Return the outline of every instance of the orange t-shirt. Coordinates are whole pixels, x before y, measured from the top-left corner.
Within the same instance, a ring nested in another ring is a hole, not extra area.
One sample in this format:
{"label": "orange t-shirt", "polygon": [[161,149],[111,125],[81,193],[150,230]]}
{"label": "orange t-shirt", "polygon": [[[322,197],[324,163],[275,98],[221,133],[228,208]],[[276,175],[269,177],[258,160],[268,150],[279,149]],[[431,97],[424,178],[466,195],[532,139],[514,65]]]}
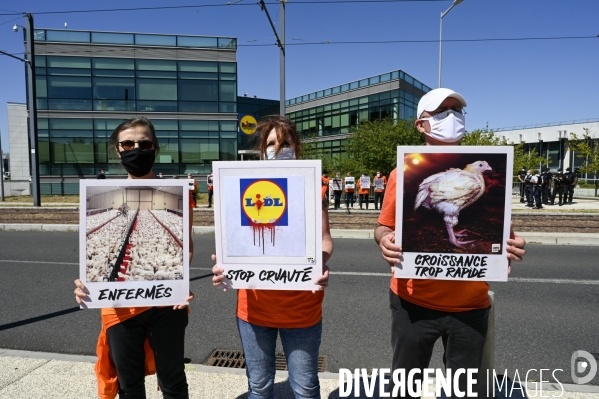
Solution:
{"label": "orange t-shirt", "polygon": [[[376,179],[382,179],[385,186],[387,183],[387,178],[384,176],[379,177],[381,178],[377,178],[375,175],[374,179],[376,182]],[[384,192],[386,188],[380,189],[377,190],[375,187],[375,192]]]}
{"label": "orange t-shirt", "polygon": [[369,188],[361,188],[361,180],[359,179],[357,179],[358,194],[360,195],[364,195],[369,194]]}
{"label": "orange t-shirt", "polygon": [[188,190],[189,192],[189,199],[190,209],[194,209],[196,206],[196,197],[195,195],[197,191],[198,187],[197,181],[194,180],[194,190]]}
{"label": "orange t-shirt", "polygon": [[[490,306],[489,295],[488,297],[489,286],[486,282],[478,281],[455,281],[424,279],[404,279],[392,277],[390,286],[392,291],[401,298],[412,303],[426,308],[450,312],[469,311],[467,310],[486,308]],[[385,198],[379,218],[378,223],[395,230],[396,204],[396,181],[397,169],[393,169],[390,175]]]}
{"label": "orange t-shirt", "polygon": [[[246,322],[266,327],[281,328],[304,328],[314,326],[322,319],[322,304],[324,297],[324,291],[318,291],[314,293],[310,291],[283,290],[285,291],[271,290],[239,289],[237,299],[237,316]],[[321,196],[324,201],[328,186],[322,186]]]}

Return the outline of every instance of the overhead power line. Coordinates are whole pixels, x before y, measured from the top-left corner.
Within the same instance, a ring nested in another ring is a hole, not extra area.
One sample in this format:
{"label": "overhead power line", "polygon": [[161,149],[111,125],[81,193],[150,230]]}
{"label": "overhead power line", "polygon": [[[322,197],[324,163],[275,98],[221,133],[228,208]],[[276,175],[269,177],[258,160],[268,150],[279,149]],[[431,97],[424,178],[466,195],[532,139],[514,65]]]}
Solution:
{"label": "overhead power line", "polygon": [[[378,45],[412,43],[438,43],[438,40],[434,39],[430,40],[404,40],[382,41],[331,41],[309,42],[288,42],[286,46],[326,45]],[[593,39],[599,38],[599,35],[595,36],[570,36],[550,37],[494,38],[470,39],[452,39],[442,40],[445,42],[469,43],[474,42],[509,41],[526,41],[549,40],[570,40]],[[91,53],[94,51],[92,50],[77,49],[76,51],[45,51],[43,55],[69,55]],[[103,53],[110,52],[114,54],[119,53],[130,54],[130,47],[124,47],[113,50],[104,49]],[[238,42],[237,47],[264,47],[277,46],[277,43],[263,44],[239,44]],[[24,53],[9,53],[12,55],[22,54]]]}
{"label": "overhead power line", "polygon": [[[197,5],[190,5],[170,6],[148,7],[121,8],[105,9],[77,10],[51,11],[44,11],[32,12],[30,13],[36,15],[53,14],[93,13],[100,12],[138,11],[151,10],[180,9],[236,6],[253,6],[257,3],[243,3],[230,2],[226,3],[211,4]],[[410,2],[445,2],[448,0],[321,0],[315,0],[300,1],[287,4],[290,5],[315,4],[330,4],[367,3],[387,3]],[[22,15],[22,13],[12,12],[14,13],[0,13],[0,16]],[[267,4],[281,4],[278,2],[264,2]]]}
{"label": "overhead power line", "polygon": [[[470,39],[444,39],[443,42],[478,42],[501,41],[521,41],[544,40],[562,40],[585,39],[599,38],[599,34],[595,36],[572,36],[550,37],[532,37],[510,38],[492,38]],[[408,43],[438,43],[439,39],[433,39],[429,40],[399,40],[377,41],[330,41],[310,42],[288,43],[285,45],[290,46],[320,45],[343,44],[385,44]],[[250,47],[271,46],[275,44],[238,44],[238,47]]]}

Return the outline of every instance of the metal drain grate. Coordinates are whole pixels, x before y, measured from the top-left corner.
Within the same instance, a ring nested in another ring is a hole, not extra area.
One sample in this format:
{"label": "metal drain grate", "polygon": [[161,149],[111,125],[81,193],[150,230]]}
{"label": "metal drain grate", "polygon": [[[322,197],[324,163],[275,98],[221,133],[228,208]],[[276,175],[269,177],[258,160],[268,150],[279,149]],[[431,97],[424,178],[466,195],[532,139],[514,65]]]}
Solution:
{"label": "metal drain grate", "polygon": [[210,366],[222,367],[233,368],[239,368],[237,369],[245,368],[245,360],[244,355],[242,351],[220,350],[215,350],[210,356],[204,364]]}
{"label": "metal drain grate", "polygon": [[[246,368],[244,355],[242,351],[228,350],[215,350],[210,356],[204,364],[210,366],[233,368]],[[288,369],[285,357],[283,353],[275,353],[275,366],[276,370],[288,371]],[[318,357],[318,372],[322,372],[326,371],[326,366],[327,356],[322,355]]]}

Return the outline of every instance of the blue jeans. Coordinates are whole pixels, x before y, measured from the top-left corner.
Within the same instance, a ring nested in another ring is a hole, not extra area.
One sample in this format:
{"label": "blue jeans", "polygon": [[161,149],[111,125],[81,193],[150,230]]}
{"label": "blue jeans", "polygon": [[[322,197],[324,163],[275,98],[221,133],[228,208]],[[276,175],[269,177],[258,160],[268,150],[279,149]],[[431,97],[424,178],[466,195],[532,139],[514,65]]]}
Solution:
{"label": "blue jeans", "polygon": [[318,376],[318,355],[322,332],[322,320],[312,327],[302,328],[279,328],[265,327],[249,323],[237,318],[239,331],[244,351],[246,363],[246,374],[248,378],[248,399],[274,398],[275,362],[275,349],[277,336],[279,332],[289,371],[289,382],[296,398],[315,398],[320,399],[320,388]]}

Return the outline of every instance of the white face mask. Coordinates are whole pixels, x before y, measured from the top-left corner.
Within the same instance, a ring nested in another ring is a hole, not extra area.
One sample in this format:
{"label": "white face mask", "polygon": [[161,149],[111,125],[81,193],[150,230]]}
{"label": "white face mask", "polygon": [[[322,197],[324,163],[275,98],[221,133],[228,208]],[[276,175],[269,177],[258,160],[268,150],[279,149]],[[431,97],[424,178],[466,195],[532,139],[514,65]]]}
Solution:
{"label": "white face mask", "polygon": [[465,116],[461,113],[449,110],[450,111],[445,111],[428,118],[421,118],[421,120],[428,120],[431,127],[431,132],[426,134],[439,141],[449,143],[453,143],[461,140],[465,132]]}
{"label": "white face mask", "polygon": [[276,151],[274,149],[268,148],[266,152],[266,159],[269,160],[283,160],[296,159],[295,154],[293,148],[287,147],[283,148],[282,148],[278,155],[276,155]]}

